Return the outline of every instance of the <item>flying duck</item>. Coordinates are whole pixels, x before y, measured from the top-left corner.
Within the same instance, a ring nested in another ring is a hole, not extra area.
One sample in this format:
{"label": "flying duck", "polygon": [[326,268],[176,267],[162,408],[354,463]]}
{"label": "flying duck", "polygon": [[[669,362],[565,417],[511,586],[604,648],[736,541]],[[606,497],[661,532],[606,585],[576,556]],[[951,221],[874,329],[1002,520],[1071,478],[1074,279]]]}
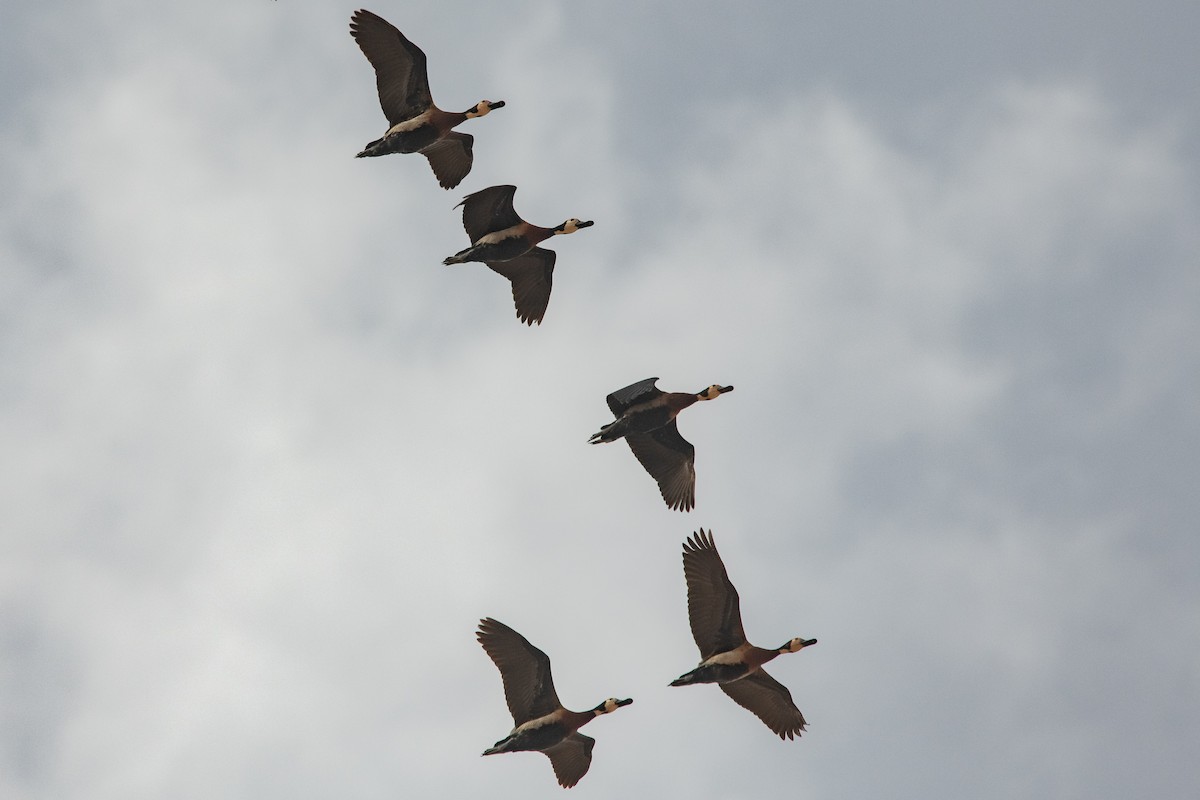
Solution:
{"label": "flying duck", "polygon": [[817,640],[795,638],[775,649],[764,649],[748,644],[743,630],[737,590],[730,581],[712,538],[712,533],[701,530],[683,544],[683,563],[688,592],[688,607],[691,630],[703,658],[696,668],[670,683],[671,687],[700,683],[717,683],[725,694],[758,717],[779,737],[790,739],[800,736],[806,727],[805,717],[795,705],[788,689],[766,673],[760,666],[782,654],[795,652],[814,644]]}
{"label": "flying duck", "polygon": [[511,281],[513,297],[518,318],[529,325],[541,323],[547,308],[551,291],[556,252],[535,246],[554,235],[570,234],[580,229],[592,226],[594,222],[571,218],[553,228],[535,226],[521,219],[512,207],[516,186],[502,185],[487,188],[466,196],[459,205],[463,207],[463,224],[471,242],[471,246],[443,260],[445,266],[473,261],[480,262]]}
{"label": "flying duck", "polygon": [[636,458],[657,482],[664,500],[669,508],[689,512],[695,505],[694,447],[681,436],[676,426],[676,416],[684,409],[699,401],[710,400],[733,390],[733,386],[713,385],[697,393],[664,393],[655,386],[657,378],[648,378],[608,395],[606,401],[616,419],[603,427],[588,440],[591,444],[611,442],[624,437]]}
{"label": "flying duck", "polygon": [[384,19],[367,10],[357,10],[351,17],[350,32],[375,70],[380,104],[390,126],[384,136],[368,144],[356,157],[373,157],[396,153],[421,153],[426,156],[441,186],[447,189],[457,186],[470,171],[473,159],[473,137],[451,130],[467,119],[481,117],[506,104],[502,101],[481,101],[467,111],[459,113],[446,112],[434,105],[429,88],[425,53]]}
{"label": "flying duck", "polygon": [[494,619],[486,618],[480,621],[477,639],[500,671],[506,698],[515,726],[507,736],[483,752],[483,756],[520,751],[539,751],[548,756],[559,784],[567,789],[573,786],[588,772],[595,740],[578,732],[579,728],[596,718],[632,703],[632,699],[609,698],[594,708],[581,712],[567,710],[561,704],[554,689],[549,658],[520,634]]}

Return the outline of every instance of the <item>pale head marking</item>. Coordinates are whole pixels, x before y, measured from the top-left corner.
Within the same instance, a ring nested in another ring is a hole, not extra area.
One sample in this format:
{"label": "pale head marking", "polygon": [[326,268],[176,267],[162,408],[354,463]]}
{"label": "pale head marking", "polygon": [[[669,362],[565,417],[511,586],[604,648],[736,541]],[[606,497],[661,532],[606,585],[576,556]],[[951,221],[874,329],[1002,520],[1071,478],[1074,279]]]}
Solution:
{"label": "pale head marking", "polygon": [[787,652],[797,652],[805,647],[816,643],[816,639],[808,640],[797,637],[790,640],[784,648]]}
{"label": "pale head marking", "polygon": [[610,697],[594,710],[597,715],[606,714],[611,713],[621,706],[630,704],[633,700],[626,700],[622,701],[615,698]]}
{"label": "pale head marking", "polygon": [[583,221],[576,218],[570,218],[553,231],[556,234],[568,234],[573,233],[583,227],[588,227],[591,223],[584,224]]}
{"label": "pale head marking", "polygon": [[490,101],[482,100],[470,110],[465,113],[468,118],[475,118],[485,116],[495,107],[501,107],[503,104],[495,104]]}
{"label": "pale head marking", "polygon": [[722,387],[719,385],[714,384],[707,388],[699,394],[699,399],[706,400],[714,399],[720,395]]}

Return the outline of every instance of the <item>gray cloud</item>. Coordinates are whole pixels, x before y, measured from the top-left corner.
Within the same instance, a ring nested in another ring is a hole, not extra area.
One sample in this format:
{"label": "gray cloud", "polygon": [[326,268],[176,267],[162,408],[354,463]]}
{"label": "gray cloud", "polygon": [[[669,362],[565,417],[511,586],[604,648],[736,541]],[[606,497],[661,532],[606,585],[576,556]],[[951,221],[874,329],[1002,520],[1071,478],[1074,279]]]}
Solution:
{"label": "gray cloud", "polygon": [[[816,57],[795,42],[847,27],[824,13],[743,14],[722,34],[720,14],[598,13],[535,3],[469,16],[438,7],[380,9],[430,52],[435,97],[452,109],[488,96],[510,105],[474,125],[477,165],[462,190],[515,181],[518,211],[535,222],[594,216],[597,226],[560,241],[554,300],[540,330],[517,324],[504,281],[476,264],[444,269],[439,260],[464,244],[453,192],[440,192],[421,158],[352,159],[382,125],[366,64],[344,31],[350,10],[259,7],[139,16],[109,5],[21,15],[3,90],[20,111],[4,123],[0,407],[4,565],[0,570],[0,792],[7,797],[293,797],[559,793],[541,756],[477,757],[509,728],[497,673],[470,636],[480,615],[504,619],[552,655],[559,695],[576,709],[619,694],[636,705],[594,724],[595,764],[575,794],[748,796],[784,790],[803,796],[1181,796],[1198,778],[1186,745],[1197,739],[1196,385],[1197,209],[1194,112],[1132,99],[1124,85],[1168,86],[1167,72],[1146,66],[1126,84],[1084,67],[1100,41],[1136,41],[1117,12],[1080,37],[1043,67],[1010,68],[1020,30],[970,60],[962,47],[865,64],[824,36],[825,73],[800,81]],[[698,526],[714,528],[756,643],[815,635],[821,644],[773,667],[813,724],[801,742],[782,743],[713,688],[667,689],[698,657],[688,634],[678,543]],[[698,509],[687,516],[668,511],[625,447],[583,444],[607,415],[604,393],[652,374],[669,390],[733,382],[738,392],[686,413],[679,427],[697,447]],[[976,41],[998,12],[983,11],[927,34],[942,41]],[[729,40],[752,47],[747,62],[718,60],[714,48]],[[887,74],[902,104],[853,77]],[[942,59],[963,69],[921,92]],[[630,108],[655,120],[634,136]]]}

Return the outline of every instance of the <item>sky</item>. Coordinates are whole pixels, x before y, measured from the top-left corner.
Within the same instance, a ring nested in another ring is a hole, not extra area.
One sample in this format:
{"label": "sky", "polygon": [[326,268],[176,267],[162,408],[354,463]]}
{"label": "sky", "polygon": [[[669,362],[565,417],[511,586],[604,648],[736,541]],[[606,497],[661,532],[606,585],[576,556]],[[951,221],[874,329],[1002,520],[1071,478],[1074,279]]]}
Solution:
{"label": "sky", "polygon": [[[1200,405],[1200,51],[1194,45],[1200,10],[1193,2],[854,2],[470,3],[451,0],[370,6],[426,50],[434,100],[451,111],[501,99],[506,107],[460,128],[475,136],[475,169],[455,191],[441,191],[422,157],[352,158],[385,130],[369,65],[347,32],[353,5],[257,0],[188,4],[83,1],[4,5],[0,40],[0,797],[17,799],[561,797],[546,758],[536,754],[478,757],[511,728],[498,673],[472,635],[481,616],[501,619],[549,654],[563,704],[584,710],[613,695],[636,702],[589,725],[595,760],[572,797],[814,798],[1193,798],[1200,787]],[[810,636],[820,643],[770,665],[810,721],[803,738],[785,743],[713,686],[668,688],[699,659],[688,629],[680,544],[698,528],[711,529],[740,597],[748,637],[762,647]],[[468,191],[515,183],[515,210],[536,225],[591,218],[596,226],[549,243],[559,254],[550,308],[540,328],[517,322],[506,282],[480,265],[441,266],[467,243],[455,205]],[[670,512],[624,444],[585,444],[609,415],[605,394],[652,375],[670,392],[731,383],[738,390],[684,412],[679,429],[696,447],[697,509]]]}

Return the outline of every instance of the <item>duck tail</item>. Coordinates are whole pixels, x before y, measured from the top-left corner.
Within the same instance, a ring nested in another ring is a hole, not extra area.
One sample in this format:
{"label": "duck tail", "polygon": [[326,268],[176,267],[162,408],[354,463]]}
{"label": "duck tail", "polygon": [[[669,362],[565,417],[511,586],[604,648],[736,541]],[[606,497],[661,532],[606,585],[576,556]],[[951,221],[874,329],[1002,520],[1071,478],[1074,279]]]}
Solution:
{"label": "duck tail", "polygon": [[600,430],[591,436],[588,440],[590,444],[605,443],[612,442],[624,436],[627,431],[622,427],[617,426],[619,421],[615,421],[602,426]]}
{"label": "duck tail", "polygon": [[485,750],[481,755],[484,756],[509,752],[509,747],[513,741],[513,737],[511,735],[497,742],[491,747]]}
{"label": "duck tail", "polygon": [[673,687],[689,685],[696,683],[698,680],[697,670],[693,670],[672,681],[669,685]]}
{"label": "duck tail", "polygon": [[368,143],[355,157],[358,158],[379,156],[384,154],[378,146],[385,140],[381,138]]}

